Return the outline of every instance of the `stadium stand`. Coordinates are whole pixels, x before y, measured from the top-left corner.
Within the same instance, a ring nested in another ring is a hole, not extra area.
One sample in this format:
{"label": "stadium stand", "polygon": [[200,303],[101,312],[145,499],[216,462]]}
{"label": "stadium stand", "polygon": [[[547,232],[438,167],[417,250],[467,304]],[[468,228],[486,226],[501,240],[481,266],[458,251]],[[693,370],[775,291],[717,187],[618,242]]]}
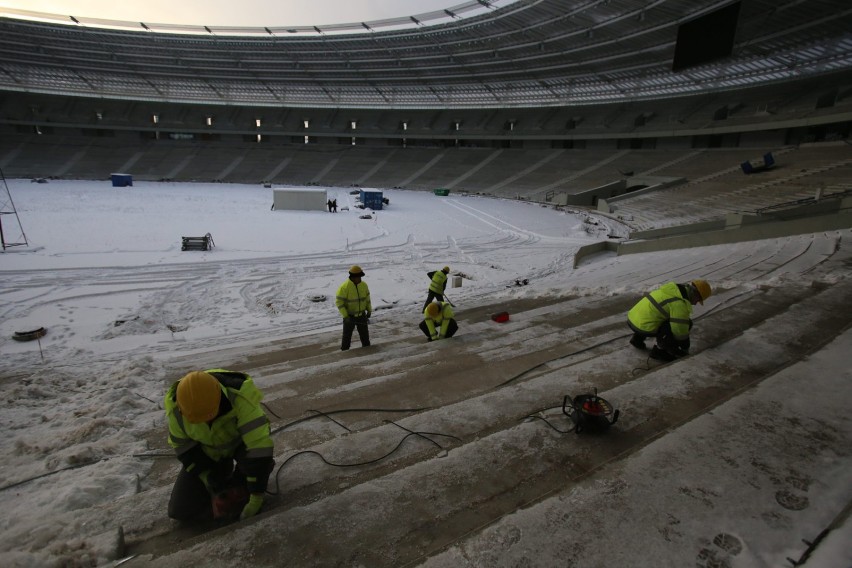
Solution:
{"label": "stadium stand", "polygon": [[[170,357],[175,331],[154,353],[132,353],[146,373],[179,376],[187,369],[234,365],[262,379],[275,432],[279,467],[302,451],[351,457],[399,439],[398,425],[372,415],[282,431],[333,408],[394,408],[409,426],[439,423],[451,432],[437,448],[421,443],[378,467],[330,468],[316,461],[291,462],[257,521],[204,532],[160,522],[144,524],[137,512],[164,508],[175,472],[173,460],[159,460],[130,481],[131,495],[92,507],[78,506],[65,524],[75,546],[65,546],[44,528],[20,539],[39,554],[64,554],[69,565],[178,566],[199,562],[198,549],[214,541],[223,555],[247,550],[246,565],[483,566],[544,565],[528,542],[541,534],[567,566],[760,565],[770,553],[798,556],[812,545],[790,527],[804,523],[813,542],[831,519],[799,521],[808,502],[833,502],[848,518],[848,476],[826,477],[850,454],[843,375],[821,377],[820,348],[849,331],[849,281],[834,276],[850,265],[849,226],[805,224],[750,252],[733,254],[723,246],[649,259],[631,252],[706,246],[702,227],[735,241],[727,218],[748,214],[761,219],[800,215],[822,194],[847,217],[852,183],[852,6],[847,1],[751,0],[741,4],[730,55],[672,72],[679,27],[731,2],[700,0],[625,1],[481,0],[461,3],[447,22],[443,13],[331,26],[236,28],[125,22],[0,10],[0,164],[7,178],[103,179],[122,171],[143,182],[163,180],[434,190],[527,200],[601,219],[620,231],[574,257],[571,280],[551,296],[465,297],[462,338],[429,353],[411,333],[421,314],[385,304],[394,317],[375,318],[382,343],[342,354],[327,321],[283,332],[278,319],[269,338],[258,339],[256,329],[233,329],[215,341],[188,337],[184,355]],[[708,278],[716,286],[687,365],[638,368],[623,317],[641,291],[682,276]],[[539,424],[529,440],[531,411],[542,417],[553,393],[599,387],[630,401],[617,443],[602,444],[572,435],[569,445]],[[683,479],[671,462],[693,462],[699,447],[732,470],[727,486]],[[681,521],[666,511],[661,526],[628,505],[630,491],[690,502]],[[285,270],[245,285],[234,310],[263,307],[257,288],[298,289],[304,275]],[[43,362],[8,374],[15,393],[31,391],[45,373]],[[628,523],[645,544],[664,540],[655,553],[616,550]],[[148,431],[133,433],[160,457],[172,455],[156,420]],[[795,383],[785,373],[809,361],[810,383],[839,385],[831,395]],[[65,364],[50,370],[72,386],[88,385],[92,370]],[[754,176],[744,176],[739,164],[771,151],[776,167]],[[760,492],[760,515],[736,520],[736,504]],[[653,486],[629,483],[630,464],[650,455],[641,465],[652,474]],[[556,500],[547,526],[527,525],[534,506]],[[751,464],[728,457],[740,434],[750,442]],[[777,533],[775,551],[756,548],[749,533]],[[181,238],[182,248],[210,250],[209,235]],[[554,538],[547,530],[572,521],[574,540]],[[511,298],[511,322],[497,328],[488,315],[505,310]],[[119,395],[141,406],[145,398],[126,385]],[[349,266],[348,248],[326,262]],[[107,523],[118,524],[118,538],[104,538]],[[600,265],[607,265],[616,280],[602,283]],[[157,289],[157,301],[185,301]],[[20,443],[14,459],[23,461],[28,445]],[[418,257],[447,252],[444,243]],[[91,419],[90,401],[77,417]],[[590,500],[577,506],[584,484]],[[796,496],[805,507],[783,505]],[[773,332],[792,329],[789,340]]]}

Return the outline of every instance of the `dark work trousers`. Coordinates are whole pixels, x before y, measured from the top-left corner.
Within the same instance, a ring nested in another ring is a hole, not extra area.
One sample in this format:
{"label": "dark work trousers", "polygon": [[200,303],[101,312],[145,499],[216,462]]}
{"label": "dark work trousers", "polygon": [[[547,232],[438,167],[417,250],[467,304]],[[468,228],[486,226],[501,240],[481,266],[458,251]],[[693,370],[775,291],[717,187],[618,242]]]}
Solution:
{"label": "dark work trousers", "polygon": [[[455,319],[450,319],[448,325],[446,337],[448,338],[453,336],[456,332],[458,330],[458,326]],[[431,336],[425,320],[420,323],[419,327],[426,337],[431,341]],[[436,331],[440,331],[440,325],[436,325]]]}
{"label": "dark work trousers", "polygon": [[[210,493],[198,476],[188,472],[182,467],[173,487],[168,506],[168,517],[183,521],[196,521],[209,520],[213,518]],[[229,480],[224,488],[246,484],[245,475],[238,469],[234,472],[234,461],[230,459],[224,459],[216,463],[215,477],[225,480]]]}
{"label": "dark work trousers", "polygon": [[361,316],[357,317],[343,318],[343,333],[342,337],[341,350],[347,350],[350,348],[352,335],[355,328],[357,328],[362,347],[366,347],[370,345],[368,322],[367,316]]}
{"label": "dark work trousers", "polygon": [[[642,341],[649,337],[655,337],[656,341],[657,347],[668,353],[675,355],[679,355],[681,350],[688,351],[690,347],[690,342],[689,338],[682,341],[676,340],[671,329],[670,322],[666,321],[654,332],[647,332],[639,330],[628,324],[631,329],[634,333],[634,337]],[[692,323],[690,320],[689,328],[692,329]]]}
{"label": "dark work trousers", "polygon": [[429,289],[426,301],[423,307],[424,311],[428,305],[435,299],[442,302],[444,301],[444,296],[440,293],[436,293]]}

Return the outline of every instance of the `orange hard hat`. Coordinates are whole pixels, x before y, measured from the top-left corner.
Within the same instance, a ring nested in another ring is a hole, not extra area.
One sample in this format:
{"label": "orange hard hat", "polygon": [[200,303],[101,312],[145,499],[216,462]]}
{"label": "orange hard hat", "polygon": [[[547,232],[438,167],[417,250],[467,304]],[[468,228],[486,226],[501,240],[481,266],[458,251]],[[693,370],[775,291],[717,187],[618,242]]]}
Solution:
{"label": "orange hard hat", "polygon": [[712,295],[711,285],[705,280],[701,279],[697,279],[690,282],[699,295],[699,301],[703,306],[703,302]]}
{"label": "orange hard hat", "polygon": [[215,418],[218,413],[222,393],[219,381],[209,373],[201,371],[193,371],[184,376],[178,383],[176,397],[178,407],[183,417],[190,422],[195,423],[207,422]]}

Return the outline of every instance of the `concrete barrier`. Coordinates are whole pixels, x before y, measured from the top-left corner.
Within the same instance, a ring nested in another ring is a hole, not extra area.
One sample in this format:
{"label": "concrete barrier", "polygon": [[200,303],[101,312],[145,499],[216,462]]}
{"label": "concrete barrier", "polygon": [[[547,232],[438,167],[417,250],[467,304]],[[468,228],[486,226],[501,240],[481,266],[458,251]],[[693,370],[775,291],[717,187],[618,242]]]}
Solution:
{"label": "concrete barrier", "polygon": [[580,247],[575,254],[573,267],[577,268],[583,260],[597,253],[609,251],[619,255],[672,250],[750,241],[832,230],[852,229],[852,196],[830,202],[821,202],[760,215],[733,213],[727,215],[725,219],[631,233],[629,242],[603,241]]}
{"label": "concrete barrier", "polygon": [[622,242],[618,247],[617,255],[680,249],[741,242],[817,232],[852,228],[852,198],[846,198],[830,203],[820,203],[819,207],[804,206],[767,215],[730,214],[725,218],[724,226],[711,230],[706,230],[707,223],[698,223],[695,233],[687,231],[689,226],[670,227],[668,233],[665,229],[655,230],[656,238]]}

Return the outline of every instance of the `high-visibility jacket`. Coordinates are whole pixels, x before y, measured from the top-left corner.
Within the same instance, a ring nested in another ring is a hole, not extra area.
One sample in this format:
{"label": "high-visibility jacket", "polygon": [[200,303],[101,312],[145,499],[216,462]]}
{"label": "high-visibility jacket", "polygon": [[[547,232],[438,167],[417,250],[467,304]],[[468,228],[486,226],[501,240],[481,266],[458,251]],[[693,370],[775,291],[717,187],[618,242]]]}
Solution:
{"label": "high-visibility jacket", "polygon": [[454,313],[448,302],[438,302],[440,309],[438,314],[433,318],[429,316],[425,308],[423,313],[425,323],[429,331],[430,335],[434,336],[436,333],[436,326],[440,326],[440,331],[438,332],[441,337],[445,337],[448,329],[449,323],[454,317]]}
{"label": "high-visibility jacket", "polygon": [[357,317],[373,311],[372,310],[369,288],[366,283],[362,281],[356,285],[351,279],[347,279],[339,288],[336,295],[336,305],[342,317],[346,318],[350,316]]}
{"label": "high-visibility jacket", "polygon": [[670,282],[647,294],[628,312],[627,318],[631,326],[637,330],[651,333],[655,333],[664,322],[669,321],[674,339],[681,341],[688,339],[691,324],[692,304],[682,293],[678,285],[674,282]]}
{"label": "high-visibility jacket", "polygon": [[199,475],[215,468],[216,463],[224,459],[236,458],[247,477],[249,490],[254,493],[264,491],[273,465],[273,442],[270,436],[269,421],[260,405],[263,394],[254,385],[252,378],[248,374],[222,369],[206,370],[220,382],[223,400],[220,404],[220,414],[209,423],[193,423],[184,419],[177,405],[176,396],[178,381],[171,385],[165,396],[164,405],[168,422],[168,444],[172,447],[187,472]]}
{"label": "high-visibility jacket", "polygon": [[430,283],[429,290],[437,294],[443,295],[446,285],[448,277],[441,269],[432,273],[428,273],[426,274],[432,278]]}

